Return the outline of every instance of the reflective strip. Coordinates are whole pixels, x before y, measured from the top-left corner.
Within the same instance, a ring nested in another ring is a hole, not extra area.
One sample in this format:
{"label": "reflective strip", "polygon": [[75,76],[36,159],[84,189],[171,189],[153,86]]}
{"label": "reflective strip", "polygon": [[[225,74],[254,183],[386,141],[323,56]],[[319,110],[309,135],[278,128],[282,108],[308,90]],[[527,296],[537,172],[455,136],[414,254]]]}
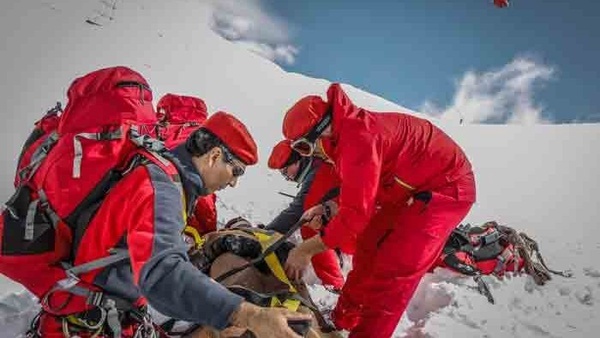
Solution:
{"label": "reflective strip", "polygon": [[394,179],[396,182],[397,183],[406,189],[410,191],[413,191],[417,189],[414,187],[401,180],[401,179],[396,176],[394,176]]}
{"label": "reflective strip", "polygon": [[91,140],[114,140],[122,138],[122,133],[121,129],[119,129],[114,131],[106,133],[80,133],[75,135],[73,139],[74,145],[74,154],[73,169],[72,178],[80,178],[81,174],[81,164],[83,155],[83,151],[82,146],[80,140],[81,138]]}
{"label": "reflective strip", "polygon": [[28,241],[32,241],[34,237],[34,223],[38,205],[40,200],[36,199],[31,202],[28,207],[26,218],[24,238],[24,240]]}

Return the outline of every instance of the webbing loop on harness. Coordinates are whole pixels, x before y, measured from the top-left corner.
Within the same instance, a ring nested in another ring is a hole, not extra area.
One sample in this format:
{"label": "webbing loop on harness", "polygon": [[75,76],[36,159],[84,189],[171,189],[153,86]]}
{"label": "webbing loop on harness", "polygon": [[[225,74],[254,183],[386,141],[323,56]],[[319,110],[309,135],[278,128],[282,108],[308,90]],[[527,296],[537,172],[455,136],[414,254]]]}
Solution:
{"label": "webbing loop on harness", "polygon": [[[104,307],[105,298],[103,293],[96,291],[77,285],[80,282],[79,275],[88,272],[111,265],[123,260],[128,259],[129,255],[127,250],[123,249],[113,249],[109,250],[110,255],[96,260],[95,260],[73,267],[68,267],[66,263],[62,263],[65,268],[66,278],[59,280],[46,294],[40,303],[44,306],[51,310],[50,301],[52,294],[58,291],[63,291],[78,296],[85,297],[87,304],[99,307]],[[58,307],[58,311],[66,305],[69,299],[65,303]]]}

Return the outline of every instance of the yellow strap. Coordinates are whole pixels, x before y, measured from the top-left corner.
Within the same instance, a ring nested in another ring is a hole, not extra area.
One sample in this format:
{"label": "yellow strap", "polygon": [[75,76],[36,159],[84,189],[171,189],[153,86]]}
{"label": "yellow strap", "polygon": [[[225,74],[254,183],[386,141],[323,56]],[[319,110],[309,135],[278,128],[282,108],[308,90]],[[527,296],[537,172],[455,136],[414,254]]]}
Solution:
{"label": "yellow strap", "polygon": [[197,249],[198,248],[200,247],[204,244],[205,240],[206,239],[202,237],[195,228],[190,226],[185,226],[183,233],[193,238],[195,244]]}
{"label": "yellow strap", "polygon": [[181,194],[182,204],[182,216],[185,226],[183,233],[193,238],[196,248],[200,247],[204,244],[205,240],[198,232],[195,228],[187,225],[188,216],[186,209],[187,203],[185,194],[183,188],[180,183],[176,182],[176,184],[179,189]]}
{"label": "yellow strap", "polygon": [[270,307],[284,307],[289,310],[292,311],[296,312],[299,308],[301,304],[299,300],[293,299],[287,299],[284,301],[282,303],[280,299],[276,297],[272,297],[271,300]]}
{"label": "yellow strap", "polygon": [[403,181],[396,176],[394,176],[394,179],[396,182],[397,183],[406,189],[410,191],[413,191],[417,189],[407,183]]}
{"label": "yellow strap", "polygon": [[[265,261],[275,276],[277,278],[288,286],[290,292],[297,293],[296,289],[288,278],[280,262],[275,253],[271,253],[265,257]],[[277,236],[269,235],[261,232],[257,232],[253,234],[257,237],[262,247],[263,251],[271,245],[276,240]]]}
{"label": "yellow strap", "polygon": [[178,187],[180,190],[182,202],[182,215],[184,223],[185,224],[187,225],[187,221],[188,217],[187,212],[187,202],[184,190],[182,185],[178,184]]}
{"label": "yellow strap", "polygon": [[333,165],[335,165],[334,161],[331,158],[326,152],[323,146],[321,137],[316,142],[317,153],[314,156],[318,157],[322,159],[327,163]]}

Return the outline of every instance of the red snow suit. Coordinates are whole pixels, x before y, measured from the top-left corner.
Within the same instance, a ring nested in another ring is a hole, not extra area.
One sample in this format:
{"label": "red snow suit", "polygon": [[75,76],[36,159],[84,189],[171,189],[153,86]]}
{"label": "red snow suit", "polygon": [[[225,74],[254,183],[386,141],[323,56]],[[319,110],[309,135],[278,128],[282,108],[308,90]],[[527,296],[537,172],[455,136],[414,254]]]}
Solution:
{"label": "red snow suit", "polygon": [[[337,326],[351,331],[350,337],[390,337],[399,321],[421,278],[435,262],[451,232],[467,214],[475,200],[475,183],[470,163],[460,147],[448,136],[429,121],[401,113],[374,113],[355,106],[344,92],[339,84],[332,84],[327,93],[328,108],[319,114],[332,113],[332,136],[333,150],[331,156],[341,181],[340,207],[338,213],[326,227],[322,239],[329,248],[339,248],[346,252],[355,252],[353,266],[332,316]],[[315,114],[314,110],[295,111],[293,106],[284,119],[284,135],[291,139],[298,139],[298,123],[286,125],[286,121],[299,121],[291,114]],[[324,106],[316,103],[315,110]]]}
{"label": "red snow suit", "polygon": [[[166,94],[159,101],[157,105],[157,112],[160,121],[158,131],[159,137],[164,141],[167,148],[171,149],[185,142],[190,134],[201,126],[207,118],[207,108],[205,102],[201,99],[196,97],[171,94]],[[196,202],[192,215],[188,220],[188,225],[192,227],[198,231],[199,236],[216,230],[217,224],[216,195],[212,194],[205,196],[199,197]]]}

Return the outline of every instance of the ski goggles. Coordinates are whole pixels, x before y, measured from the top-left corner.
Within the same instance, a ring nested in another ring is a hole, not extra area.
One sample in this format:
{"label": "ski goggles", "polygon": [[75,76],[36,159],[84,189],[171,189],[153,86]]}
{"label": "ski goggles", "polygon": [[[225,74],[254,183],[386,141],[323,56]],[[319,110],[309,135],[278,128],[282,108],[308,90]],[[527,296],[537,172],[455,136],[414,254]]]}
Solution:
{"label": "ski goggles", "polygon": [[[221,149],[224,156],[223,157],[224,161],[232,166],[232,173],[234,177],[238,177],[242,176],[245,172],[245,166],[238,163],[236,163],[236,159],[234,155],[224,146],[220,146]],[[237,160],[240,162],[242,161]]]}
{"label": "ski goggles", "polygon": [[297,161],[298,165],[297,170],[295,174],[290,173],[289,170],[290,167],[293,163],[279,170],[286,180],[289,181],[296,182],[300,184],[302,183],[308,174],[312,166],[313,158],[311,157],[304,157]]}
{"label": "ski goggles", "polygon": [[291,143],[291,148],[300,154],[301,156],[308,157],[313,155],[316,147],[316,142],[326,128],[331,124],[332,116],[331,112],[325,113],[325,115],[313,129],[311,129],[307,135],[296,140]]}

